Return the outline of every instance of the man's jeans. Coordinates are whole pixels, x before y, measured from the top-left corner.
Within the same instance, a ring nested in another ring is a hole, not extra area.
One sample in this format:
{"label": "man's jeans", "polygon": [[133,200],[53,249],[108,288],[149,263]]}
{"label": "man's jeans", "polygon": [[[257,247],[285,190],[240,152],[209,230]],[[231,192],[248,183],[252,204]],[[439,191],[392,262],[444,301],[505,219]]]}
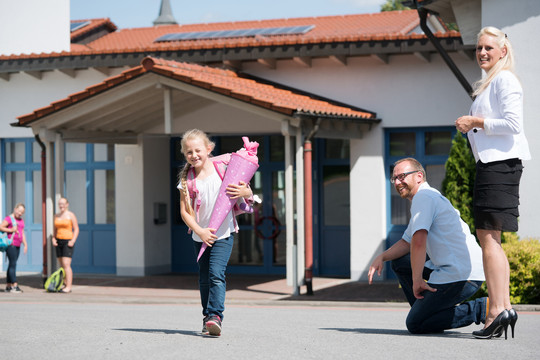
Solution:
{"label": "man's jeans", "polygon": [[[225,300],[226,288],[225,272],[232,250],[234,237],[231,235],[230,237],[218,240],[211,247],[207,247],[205,251],[198,262],[199,270],[199,285],[201,301],[204,317],[209,316],[216,315],[223,319],[224,304]],[[194,242],[195,253],[197,256],[202,245],[202,242]]]}
{"label": "man's jeans", "polygon": [[[482,284],[482,281],[461,281],[444,284],[434,284],[428,283],[431,288],[437,288],[436,292],[424,291],[422,299],[415,299],[412,287],[412,271],[410,263],[410,254],[391,262],[392,268],[396,274],[409,303],[411,308],[406,320],[407,329],[413,334],[432,333],[437,333],[447,329],[452,329],[467,326],[473,323],[479,324],[485,321],[486,315],[486,298],[480,298],[472,301],[462,302],[475,294]],[[427,279],[431,273],[430,269],[424,268],[423,278]]]}

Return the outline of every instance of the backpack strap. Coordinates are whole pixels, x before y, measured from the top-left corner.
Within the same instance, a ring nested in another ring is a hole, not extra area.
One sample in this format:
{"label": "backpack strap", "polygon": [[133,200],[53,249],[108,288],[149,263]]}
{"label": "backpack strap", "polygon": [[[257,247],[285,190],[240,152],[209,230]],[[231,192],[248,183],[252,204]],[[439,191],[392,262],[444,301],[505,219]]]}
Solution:
{"label": "backpack strap", "polygon": [[[10,219],[12,224],[12,229],[13,227],[16,231],[17,232],[18,225],[16,221],[16,220],[13,215],[10,215]],[[11,236],[12,241],[15,235],[15,232],[14,232],[10,234]],[[8,237],[9,239],[9,236]]]}
{"label": "backpack strap", "polygon": [[13,215],[10,215],[10,218],[12,223],[12,227],[16,229],[17,229],[18,225],[16,221],[16,220]]}
{"label": "backpack strap", "polygon": [[190,196],[192,203],[192,207],[196,215],[196,221],[199,222],[199,209],[201,205],[201,199],[198,191],[196,185],[196,181],[195,170],[192,166],[188,171],[186,182],[187,182],[188,192]]}
{"label": "backpack strap", "polygon": [[227,169],[227,165],[224,163],[220,161],[216,161],[214,162],[213,162],[215,169],[219,176],[222,181],[223,181],[226,169]]}

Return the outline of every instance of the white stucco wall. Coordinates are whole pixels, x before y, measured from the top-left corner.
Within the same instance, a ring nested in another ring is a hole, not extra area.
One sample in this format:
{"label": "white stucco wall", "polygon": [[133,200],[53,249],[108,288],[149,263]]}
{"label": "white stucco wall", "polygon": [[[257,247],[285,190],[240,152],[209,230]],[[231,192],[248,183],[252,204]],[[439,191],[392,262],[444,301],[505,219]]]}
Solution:
{"label": "white stucco wall", "polygon": [[[243,70],[248,73],[349,104],[375,112],[384,121],[380,124],[384,127],[445,126],[453,125],[456,118],[469,111],[471,100],[439,55],[432,55],[431,63],[426,62],[413,55],[398,55],[390,57],[389,65],[371,57],[348,58],[347,66],[338,64],[328,59],[314,59],[312,68],[305,68],[291,61],[278,61],[277,70],[268,69],[256,64],[246,64]],[[480,76],[480,71],[474,61],[462,55],[452,53],[452,58],[468,80],[472,82]]]}
{"label": "white stucco wall", "polygon": [[0,54],[6,55],[15,54],[45,53],[66,51],[70,51],[70,0],[0,0]]}
{"label": "white stucco wall", "polygon": [[[143,207],[144,225],[144,257],[145,275],[153,274],[166,273],[171,272],[171,220],[170,216],[171,204],[170,205],[171,192],[175,191],[170,182],[170,141],[169,137],[162,136],[160,137],[143,137],[142,141],[143,153],[143,174],[144,182],[143,186],[144,192],[142,197],[144,201]],[[154,203],[162,203],[166,204],[167,210],[167,223],[158,225],[154,224]],[[117,233],[124,230],[117,225]],[[123,212],[129,212],[128,208],[124,208]]]}
{"label": "white stucco wall", "polygon": [[15,128],[9,125],[17,121],[16,117],[30,113],[34,110],[48,105],[52,102],[62,99],[91,85],[97,84],[105,79],[105,78],[119,74],[125,68],[112,68],[108,76],[94,69],[76,70],[73,77],[56,70],[42,73],[41,79],[38,79],[28,74],[22,72],[11,74],[8,81],[0,78],[0,137],[5,138],[28,137],[33,137],[31,129],[25,128]]}
{"label": "white stucco wall", "polygon": [[536,46],[538,29],[540,25],[540,2],[536,0],[524,0],[517,2],[509,2],[501,0],[484,0],[482,6],[482,26],[496,26],[506,33],[514,48],[516,64],[516,72],[522,83],[524,94],[524,127],[531,152],[532,160],[524,162],[524,170],[520,186],[520,203],[519,234],[521,238],[528,237],[534,237],[540,239],[540,227],[538,223],[538,215],[537,206],[540,201],[540,194],[537,189],[537,184],[540,177],[540,143],[536,139],[540,131],[540,86],[540,73],[538,69],[538,59],[540,55],[540,49]]}
{"label": "white stucco wall", "polygon": [[[161,137],[141,136],[137,145],[115,145],[116,203],[116,235],[117,257],[117,274],[125,276],[140,276],[171,272],[171,238],[170,199],[170,170],[169,137]],[[155,202],[164,203],[167,207],[167,224],[154,225],[154,206]]]}
{"label": "white stucco wall", "polygon": [[350,256],[351,272],[350,276],[352,280],[367,280],[367,274],[370,264],[377,255],[385,250],[386,238],[386,203],[384,199],[385,189],[384,159],[380,155],[383,145],[382,127],[377,127],[372,130],[373,135],[361,140],[351,140],[350,147],[351,166],[350,185],[351,247]]}
{"label": "white stucco wall", "polygon": [[115,145],[115,178],[116,200],[116,251],[117,275],[126,276],[145,276],[145,252],[144,236],[145,220],[144,197],[139,195],[144,193],[143,160],[143,147],[139,145]]}

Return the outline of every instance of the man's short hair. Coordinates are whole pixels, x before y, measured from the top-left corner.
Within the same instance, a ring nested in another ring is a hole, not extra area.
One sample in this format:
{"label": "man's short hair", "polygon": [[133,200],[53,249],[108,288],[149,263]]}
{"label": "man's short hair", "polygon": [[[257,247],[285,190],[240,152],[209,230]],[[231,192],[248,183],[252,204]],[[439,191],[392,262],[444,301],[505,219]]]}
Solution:
{"label": "man's short hair", "polygon": [[418,171],[422,173],[424,181],[427,181],[427,175],[425,170],[421,163],[415,159],[411,157],[407,157],[409,158],[404,158],[399,160],[394,163],[394,167],[403,162],[407,162],[411,165],[413,169],[412,170]]}

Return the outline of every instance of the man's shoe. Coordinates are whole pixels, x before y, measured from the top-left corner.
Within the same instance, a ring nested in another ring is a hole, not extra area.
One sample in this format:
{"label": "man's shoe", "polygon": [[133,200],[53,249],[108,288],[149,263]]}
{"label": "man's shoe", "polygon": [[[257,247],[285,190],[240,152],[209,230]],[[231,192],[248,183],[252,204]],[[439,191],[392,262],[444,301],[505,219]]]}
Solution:
{"label": "man's shoe", "polygon": [[210,317],[206,323],[206,327],[208,331],[209,335],[216,336],[220,336],[221,334],[221,320],[219,316],[215,315],[214,315]]}
{"label": "man's shoe", "polygon": [[10,287],[6,286],[5,292],[11,292],[12,288],[13,287]]}
{"label": "man's shoe", "polygon": [[12,287],[10,291],[10,292],[15,293],[22,293],[22,290],[18,287],[20,286],[14,286],[16,287]]}

